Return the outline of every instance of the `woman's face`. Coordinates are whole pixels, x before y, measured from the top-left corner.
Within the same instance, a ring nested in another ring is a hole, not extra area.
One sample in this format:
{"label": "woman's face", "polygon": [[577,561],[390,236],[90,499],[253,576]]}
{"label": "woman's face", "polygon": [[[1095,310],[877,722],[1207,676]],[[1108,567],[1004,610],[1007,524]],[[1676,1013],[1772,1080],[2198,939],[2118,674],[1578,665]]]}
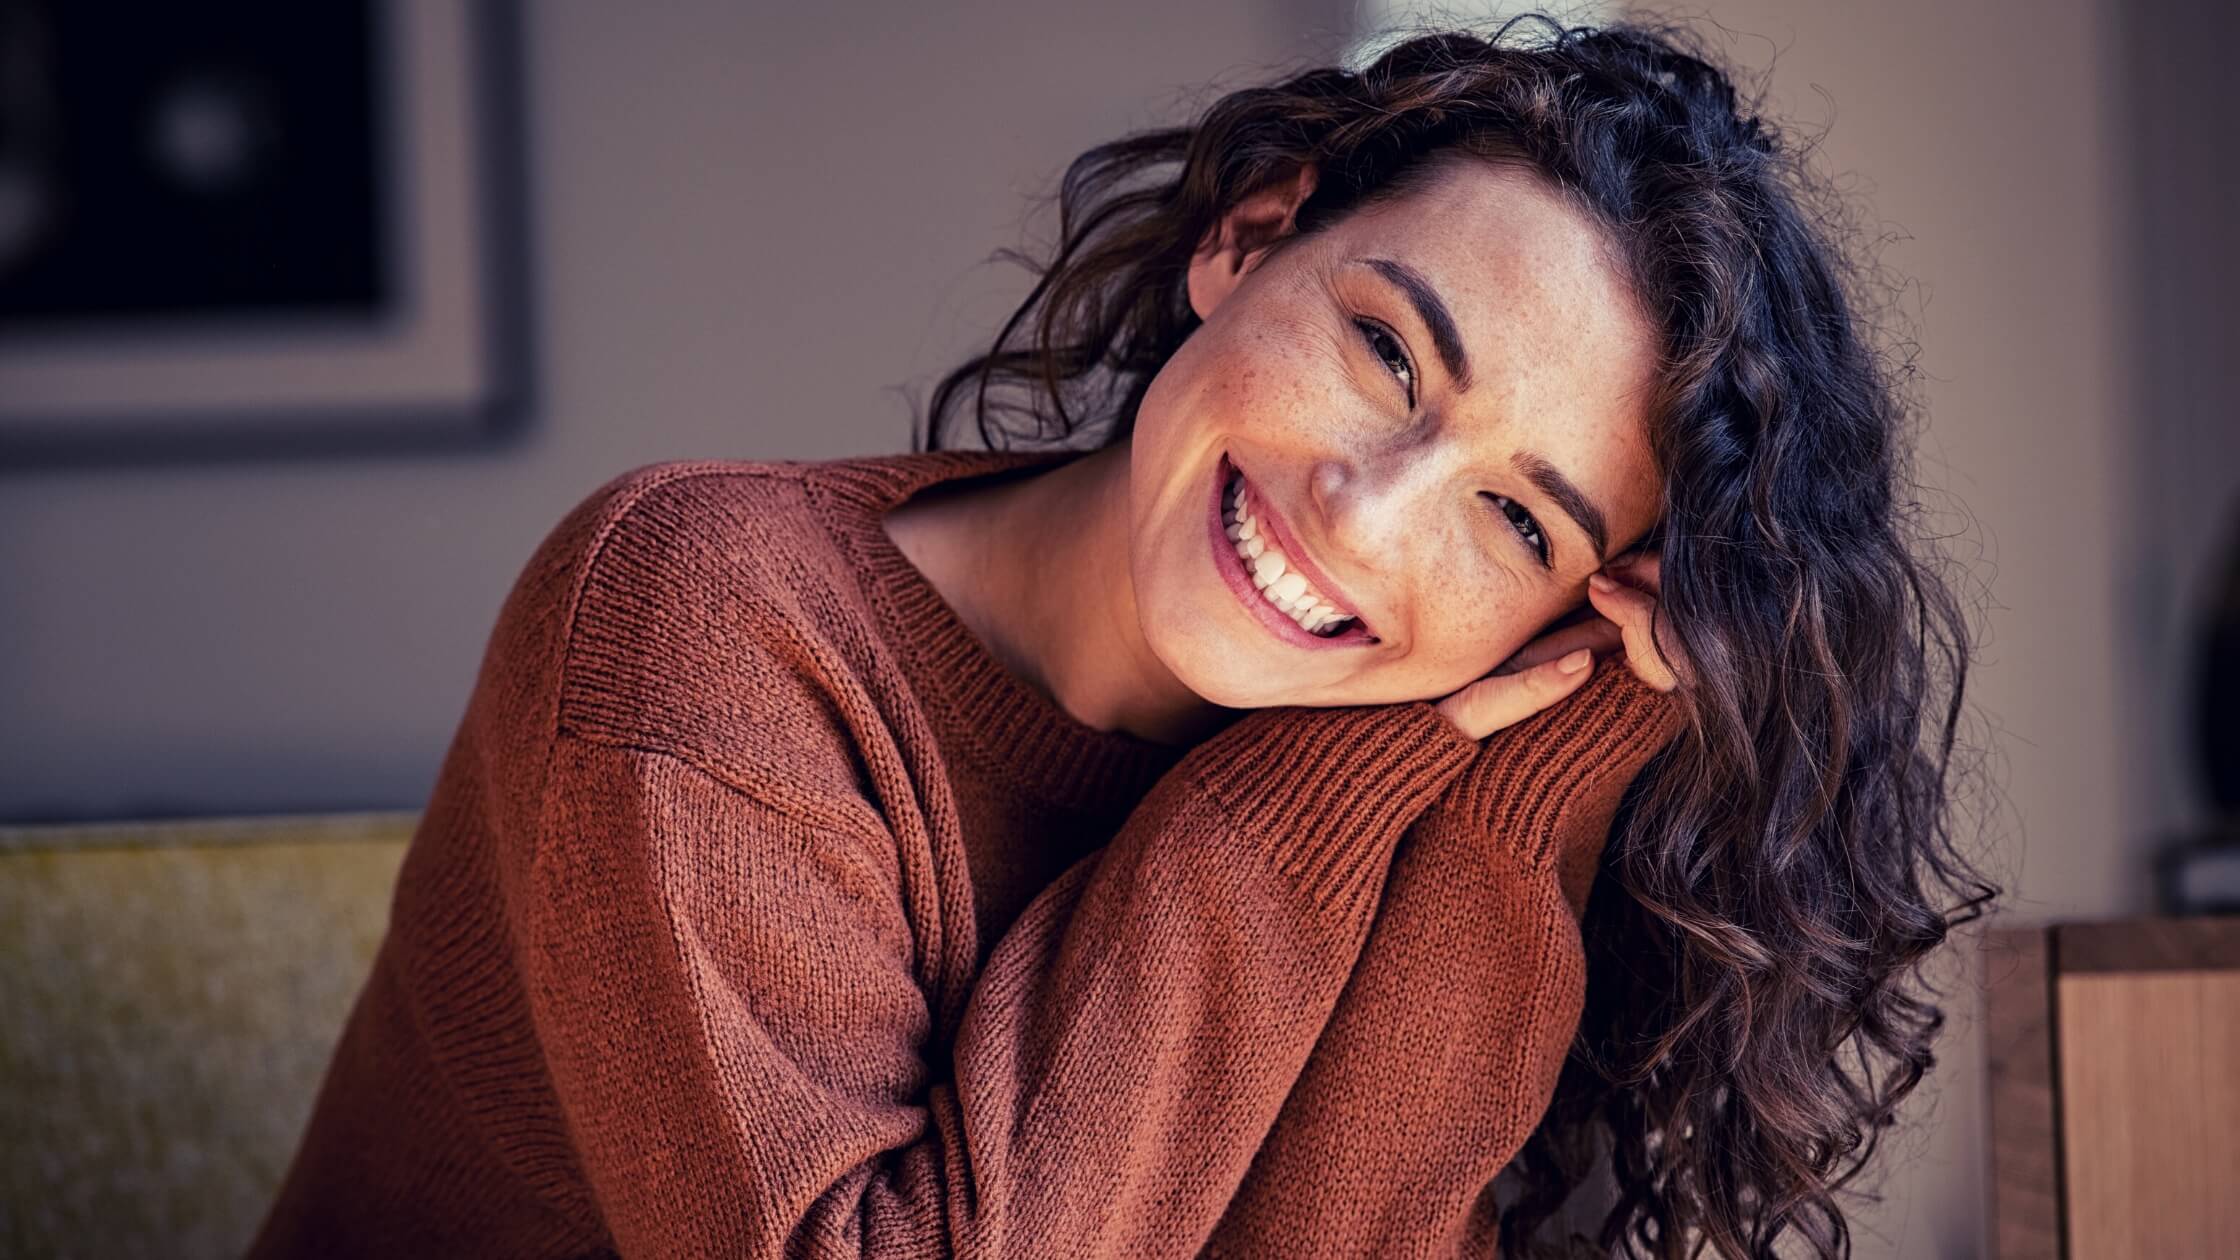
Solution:
{"label": "woman's face", "polygon": [[[1425,189],[1363,210],[1274,252],[1207,249],[1192,266],[1191,299],[1204,322],[1158,372],[1139,409],[1130,449],[1131,569],[1142,630],[1161,661],[1206,701],[1233,707],[1388,703],[1445,696],[1486,673],[1585,598],[1585,580],[1653,526],[1662,495],[1645,428],[1655,357],[1653,337],[1585,220],[1524,171],[1450,158]],[[1231,541],[1241,519],[1223,514],[1241,483],[1253,539]],[[1268,593],[1296,602],[1301,577],[1319,602],[1281,612]],[[1325,603],[1337,611],[1315,634],[1299,623]],[[1297,198],[1260,202],[1271,227]]]}

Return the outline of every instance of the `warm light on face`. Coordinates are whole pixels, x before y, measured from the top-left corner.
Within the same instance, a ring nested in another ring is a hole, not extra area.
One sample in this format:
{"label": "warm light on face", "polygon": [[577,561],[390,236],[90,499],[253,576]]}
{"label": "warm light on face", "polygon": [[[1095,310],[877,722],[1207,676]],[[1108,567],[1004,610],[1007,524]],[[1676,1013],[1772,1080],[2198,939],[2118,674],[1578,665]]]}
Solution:
{"label": "warm light on face", "polygon": [[[1208,701],[1231,706],[1382,703],[1442,696],[1482,675],[1584,599],[1585,578],[1654,523],[1661,494],[1645,428],[1654,342],[1588,223],[1525,172],[1459,159],[1423,190],[1358,213],[1270,255],[1230,289],[1153,381],[1137,417],[1131,454],[1131,568],[1145,636],[1165,664]],[[1368,633],[1327,642],[1298,626],[1299,608],[1284,613],[1238,591],[1239,558],[1218,517],[1227,459],[1241,474],[1308,590],[1358,616]]]}

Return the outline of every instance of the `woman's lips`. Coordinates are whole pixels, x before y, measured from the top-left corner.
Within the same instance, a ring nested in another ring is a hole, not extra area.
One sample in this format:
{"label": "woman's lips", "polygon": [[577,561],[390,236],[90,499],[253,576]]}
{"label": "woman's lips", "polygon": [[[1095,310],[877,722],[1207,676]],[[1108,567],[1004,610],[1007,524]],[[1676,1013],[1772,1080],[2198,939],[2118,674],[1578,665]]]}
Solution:
{"label": "woman's lips", "polygon": [[[1232,540],[1227,537],[1222,515],[1225,488],[1238,472],[1224,454],[1218,463],[1209,498],[1208,531],[1215,567],[1249,613],[1278,638],[1296,646],[1319,649],[1336,648],[1377,642],[1357,616],[1338,634],[1325,636],[1309,632],[1291,617],[1274,607],[1263,597]],[[1302,566],[1303,577],[1313,572]]]}
{"label": "woman's lips", "polygon": [[1275,507],[1256,493],[1247,478],[1247,494],[1255,517],[1263,528],[1272,533],[1274,545],[1280,549],[1288,566],[1299,571],[1313,589],[1342,613],[1354,618],[1357,625],[1366,625],[1354,605],[1314,562]]}

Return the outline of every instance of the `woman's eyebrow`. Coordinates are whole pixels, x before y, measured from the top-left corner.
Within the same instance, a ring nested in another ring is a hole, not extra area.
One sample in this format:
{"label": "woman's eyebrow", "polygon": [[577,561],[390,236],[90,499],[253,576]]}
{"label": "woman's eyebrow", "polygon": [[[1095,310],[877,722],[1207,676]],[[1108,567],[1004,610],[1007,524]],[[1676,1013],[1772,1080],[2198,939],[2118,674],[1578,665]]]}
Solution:
{"label": "woman's eyebrow", "polygon": [[1596,505],[1555,466],[1537,452],[1521,451],[1513,454],[1511,460],[1513,467],[1546,495],[1587,534],[1592,543],[1598,567],[1608,562],[1606,518]]}
{"label": "woman's eyebrow", "polygon": [[[1360,261],[1399,290],[1431,333],[1434,346],[1459,394],[1470,389],[1472,369],[1453,317],[1436,288],[1420,273],[1405,263],[1383,258],[1369,258]],[[1593,546],[1598,567],[1607,562],[1608,537],[1605,514],[1562,471],[1536,452],[1524,451],[1512,455],[1512,465],[1558,507],[1588,536]]]}
{"label": "woman's eyebrow", "polygon": [[1436,350],[1458,393],[1468,391],[1472,380],[1472,369],[1455,321],[1436,288],[1420,273],[1404,263],[1384,258],[1368,258],[1361,262],[1401,291],[1430,332]]}

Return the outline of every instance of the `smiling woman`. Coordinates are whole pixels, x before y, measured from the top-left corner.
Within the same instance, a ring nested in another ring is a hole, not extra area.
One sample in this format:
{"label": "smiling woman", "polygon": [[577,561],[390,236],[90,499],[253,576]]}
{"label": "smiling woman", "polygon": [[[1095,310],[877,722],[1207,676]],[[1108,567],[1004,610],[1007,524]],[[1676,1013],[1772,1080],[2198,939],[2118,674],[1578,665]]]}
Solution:
{"label": "smiling woman", "polygon": [[[1132,513],[1125,525],[1135,601],[1153,652],[1192,695],[1227,705],[1382,703],[1445,697],[1484,677],[1585,596],[1587,576],[1603,568],[1614,529],[1621,549],[1633,546],[1655,523],[1662,502],[1648,424],[1656,356],[1652,330],[1601,249],[1595,225],[1520,169],[1457,155],[1434,162],[1415,189],[1363,207],[1309,234],[1293,230],[1299,203],[1314,191],[1315,165],[1275,191],[1244,199],[1189,265],[1189,299],[1201,322],[1153,377],[1137,409],[1126,451]],[[1376,634],[1359,652],[1298,661],[1264,636],[1239,635],[1235,617],[1190,615],[1206,601],[1205,565],[1195,535],[1170,521],[1223,459],[1237,468],[1295,564],[1321,590],[1342,589]]]}
{"label": "smiling woman", "polygon": [[[1530,1255],[1540,1226],[1606,1152],[1617,1189],[1598,1248],[1760,1258],[1792,1234],[1823,1257],[1848,1250],[1838,1188],[1927,1066],[1941,1014],[1903,983],[1954,921],[1990,898],[1946,837],[1946,759],[1968,647],[1951,599],[1909,547],[1895,493],[1901,413],[1847,309],[1834,250],[1801,213],[1782,149],[1676,32],[1547,26],[1413,39],[1358,73],[1330,68],[1225,96],[1192,125],[1113,140],[1068,170],[1057,253],[989,351],[942,380],[925,436],[938,447],[965,405],[995,448],[812,462],[679,461],[630,470],[598,489],[549,534],[506,602],[438,786],[400,872],[389,932],[254,1254],[1277,1256]],[[1524,1191],[1505,1203],[1493,1183],[1514,1162]]]}
{"label": "smiling woman", "polygon": [[[1854,272],[1834,234],[1843,206],[1772,124],[1739,109],[1731,82],[1687,31],[1645,22],[1566,30],[1533,15],[1486,40],[1460,34],[1411,39],[1358,73],[1323,68],[1223,97],[1189,126],[1126,136],[1076,159],[1058,197],[1067,231],[993,346],[939,383],[924,430],[930,448],[968,419],[986,444],[1066,444],[1091,452],[1048,476],[1057,548],[1010,577],[999,545],[953,586],[1002,608],[1050,598],[1088,622],[1140,626],[1140,635],[1075,634],[1064,615],[1018,619],[1047,633],[1020,650],[1051,694],[1091,719],[1186,738],[1198,706],[1379,704],[1425,698],[1479,736],[1550,703],[1554,722],[1597,722],[1549,671],[1573,648],[1613,652],[1686,715],[1678,738],[1628,786],[1622,811],[1579,859],[1596,877],[1580,926],[1589,981],[1570,1056],[1518,1164],[1526,1193],[1497,1214],[1501,1253],[1515,1254],[1606,1150],[1617,1187],[1598,1245],[1757,1257],[1792,1235],[1818,1256],[1849,1253],[1837,1189],[1868,1162],[1893,1110],[1926,1072],[1944,1015],[1914,983],[1929,954],[1997,896],[1949,835],[1954,737],[1973,648],[1941,558],[1901,493],[1909,415],[1856,307]],[[1288,617],[1239,617],[1188,522],[1212,469],[1235,469],[1291,570],[1370,632],[1339,651],[1304,651]],[[1338,1162],[1348,1134],[1279,1124],[1255,1171]],[[1308,1073],[1293,1101],[1380,1089],[1375,1052],[1357,1047],[1360,1075]]]}

